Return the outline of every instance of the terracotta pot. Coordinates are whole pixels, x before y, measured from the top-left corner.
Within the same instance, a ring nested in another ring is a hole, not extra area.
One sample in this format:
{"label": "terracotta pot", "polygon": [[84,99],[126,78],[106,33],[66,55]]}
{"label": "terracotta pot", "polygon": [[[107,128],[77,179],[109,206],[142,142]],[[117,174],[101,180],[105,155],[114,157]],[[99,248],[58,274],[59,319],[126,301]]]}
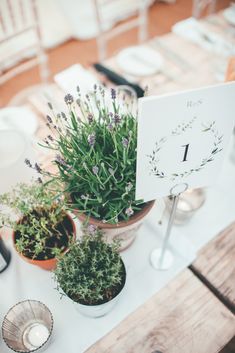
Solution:
{"label": "terracotta pot", "polygon": [[[139,212],[135,214],[127,221],[122,221],[117,224],[104,223],[92,217],[89,218],[88,224],[96,226],[102,230],[107,242],[111,242],[115,239],[118,239],[120,242],[120,247],[119,251],[122,251],[128,248],[132,244],[136,237],[136,234],[143,222],[146,216],[154,205],[155,201],[151,201],[146,204]],[[81,222],[87,221],[87,217],[85,214],[81,214],[77,209],[73,211]]]}
{"label": "terracotta pot", "polygon": [[[36,260],[29,258],[18,252],[18,251],[15,244],[15,232],[13,232],[13,241],[14,247],[19,256],[25,261],[33,265],[39,266],[41,268],[45,270],[51,271],[55,269],[57,264],[57,260],[56,258],[52,258],[47,260]],[[73,228],[73,238],[76,239],[76,228],[74,222],[72,218],[68,213],[67,216],[71,223]],[[68,250],[66,249],[63,253],[64,253]]]}

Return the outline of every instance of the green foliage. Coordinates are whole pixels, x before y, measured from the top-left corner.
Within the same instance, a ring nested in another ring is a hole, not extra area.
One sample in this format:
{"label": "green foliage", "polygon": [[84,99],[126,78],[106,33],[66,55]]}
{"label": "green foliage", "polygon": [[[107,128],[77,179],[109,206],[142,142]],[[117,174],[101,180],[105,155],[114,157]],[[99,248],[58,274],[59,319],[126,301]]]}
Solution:
{"label": "green foliage", "polygon": [[125,277],[125,271],[123,263],[120,256],[117,251],[119,245],[114,243],[108,244],[102,240],[102,235],[99,231],[95,231],[93,234],[85,233],[83,237],[76,242],[71,244],[69,251],[59,259],[55,273],[55,277],[58,284],[58,290],[61,288],[65,294],[69,296],[73,300],[82,304],[91,305],[95,305],[103,303],[110,300],[118,294],[124,285]]}
{"label": "green foliage", "polygon": [[137,134],[137,119],[132,113],[129,105],[122,102],[118,99],[114,90],[111,91],[111,98],[107,97],[102,87],[96,88],[82,100],[79,92],[77,101],[69,94],[65,98],[68,108],[67,116],[63,113],[56,115],[51,105],[52,117],[47,116],[49,126],[52,132],[45,141],[44,147],[51,149],[56,153],[54,162],[59,172],[55,175],[45,171],[45,174],[58,183],[60,188],[69,195],[69,206],[76,208],[86,214],[104,222],[113,223],[123,220],[128,220],[131,215],[142,208],[141,201],[137,202],[135,200],[136,160]]}
{"label": "green foliage", "polygon": [[69,235],[66,234],[67,230],[65,229],[63,224],[67,216],[64,210],[64,202],[55,198],[55,192],[44,185],[34,182],[30,184],[20,183],[11,192],[0,195],[0,204],[2,209],[0,211],[0,226],[7,226],[13,229],[16,235],[16,247],[19,252],[28,257],[34,259],[45,259],[54,257],[66,248],[66,241],[68,244],[68,239]]}

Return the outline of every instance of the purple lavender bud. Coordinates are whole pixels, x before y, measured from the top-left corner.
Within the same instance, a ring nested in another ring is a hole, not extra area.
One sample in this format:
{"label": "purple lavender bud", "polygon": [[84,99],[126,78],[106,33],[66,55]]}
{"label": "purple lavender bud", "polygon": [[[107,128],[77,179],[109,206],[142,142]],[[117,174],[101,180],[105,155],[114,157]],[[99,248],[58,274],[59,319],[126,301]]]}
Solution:
{"label": "purple lavender bud", "polygon": [[97,90],[97,84],[94,84],[94,92],[98,91]]}
{"label": "purple lavender bud", "polygon": [[67,94],[66,96],[65,94],[64,100],[66,104],[71,105],[74,101],[74,99],[72,95],[71,94]]}
{"label": "purple lavender bud", "polygon": [[111,96],[112,100],[115,100],[116,98],[116,93],[115,89],[111,88]]}
{"label": "purple lavender bud", "polygon": [[128,207],[125,211],[125,214],[129,217],[133,215],[134,213],[133,209],[130,207],[132,206]]}
{"label": "purple lavender bud", "polygon": [[49,144],[49,143],[45,137],[44,141],[48,146]]}
{"label": "purple lavender bud", "polygon": [[90,224],[87,228],[88,233],[91,233],[89,234],[94,235],[95,234],[97,230],[97,226]]}
{"label": "purple lavender bud", "polygon": [[65,113],[63,112],[61,112],[61,115],[64,120],[67,121],[67,118]]}
{"label": "purple lavender bud", "polygon": [[41,178],[39,177],[37,180],[39,184],[42,184],[43,182]]}
{"label": "purple lavender bud", "polygon": [[29,159],[26,158],[25,160],[25,164],[29,167],[32,168],[32,165]]}
{"label": "purple lavender bud", "polygon": [[124,147],[128,147],[129,141],[127,138],[123,137],[122,139],[122,143]]}
{"label": "purple lavender bud", "polygon": [[85,96],[88,101],[90,101],[90,98],[88,94],[85,95]]}
{"label": "purple lavender bud", "polygon": [[50,135],[47,136],[47,137],[50,141],[54,141],[53,137]]}
{"label": "purple lavender bud", "polygon": [[40,175],[42,172],[42,170],[38,163],[35,163],[34,168]]}
{"label": "purple lavender bud", "polygon": [[93,147],[96,141],[96,137],[94,133],[91,134],[87,136],[89,137],[87,139],[90,146]]}
{"label": "purple lavender bud", "polygon": [[94,118],[92,114],[90,112],[87,117],[89,124],[91,124],[94,120]]}
{"label": "purple lavender bud", "polygon": [[93,172],[96,176],[98,174],[99,170],[100,169],[96,166],[93,166],[92,169]]}
{"label": "purple lavender bud", "polygon": [[67,163],[65,161],[61,156],[57,154],[55,157],[55,162],[56,162],[62,166],[63,166],[67,167]]}
{"label": "purple lavender bud", "polygon": [[79,99],[77,99],[76,102],[79,107],[81,106],[81,100]]}
{"label": "purple lavender bud", "polygon": [[52,123],[52,119],[48,114],[46,117],[48,121],[49,125],[50,124]]}
{"label": "purple lavender bud", "polygon": [[53,110],[53,107],[51,103],[49,102],[47,103],[50,110]]}
{"label": "purple lavender bud", "polygon": [[113,117],[113,113],[111,112],[109,112],[109,116],[112,118]]}
{"label": "purple lavender bud", "polygon": [[121,117],[116,113],[113,118],[113,123],[114,121],[115,125],[120,124],[121,120]]}
{"label": "purple lavender bud", "polygon": [[107,126],[108,130],[112,131],[114,129],[114,125],[111,123],[110,122]]}
{"label": "purple lavender bud", "polygon": [[76,89],[79,94],[80,92],[80,87],[78,86],[77,85]]}

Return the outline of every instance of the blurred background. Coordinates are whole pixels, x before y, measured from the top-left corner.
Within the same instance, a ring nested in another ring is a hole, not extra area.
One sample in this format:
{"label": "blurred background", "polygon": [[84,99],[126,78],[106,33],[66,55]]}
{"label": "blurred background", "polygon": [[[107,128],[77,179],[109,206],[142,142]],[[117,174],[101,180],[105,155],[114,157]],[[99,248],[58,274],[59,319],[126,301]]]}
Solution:
{"label": "blurred background", "polygon": [[[103,33],[108,33],[119,26],[121,21],[125,28],[107,42],[105,57],[111,57],[123,48],[133,45],[138,44],[138,25],[142,26],[142,36],[141,41],[146,41],[157,36],[161,36],[171,31],[173,24],[192,16],[199,18],[230,6],[230,0],[205,1],[179,0],[145,0],[141,1],[131,0],[89,0],[85,1],[79,0],[0,0],[0,106],[3,107],[10,103],[11,99],[23,89],[44,81],[52,82],[55,74],[74,64],[79,63],[87,67],[102,58],[102,44],[99,40]],[[15,71],[4,79],[1,77],[21,62],[25,63],[27,58],[31,58],[36,52],[39,56],[39,62],[41,62],[41,74],[38,66],[25,66],[23,70]],[[131,26],[133,19],[140,20],[136,27]],[[184,53],[185,57],[191,53]]]}

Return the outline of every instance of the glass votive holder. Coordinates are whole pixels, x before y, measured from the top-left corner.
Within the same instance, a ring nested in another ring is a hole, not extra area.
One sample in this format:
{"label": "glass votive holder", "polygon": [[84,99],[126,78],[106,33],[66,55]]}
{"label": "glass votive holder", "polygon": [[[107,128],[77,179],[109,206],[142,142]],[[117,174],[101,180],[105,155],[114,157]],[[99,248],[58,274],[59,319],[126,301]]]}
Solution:
{"label": "glass votive holder", "polygon": [[[190,219],[194,214],[204,203],[206,198],[204,189],[200,188],[196,188],[198,189],[190,189],[181,194],[180,194],[175,215],[174,222],[174,223],[179,225],[182,224]],[[166,208],[167,213],[170,213],[172,208],[173,201],[173,197],[169,196],[169,197],[165,198],[165,202]]]}
{"label": "glass votive holder", "polygon": [[53,318],[52,314],[45,304],[35,300],[25,300],[14,305],[8,312],[4,318],[2,325],[2,336],[4,341],[9,348],[16,352],[25,353],[43,351],[48,345],[53,329]]}

